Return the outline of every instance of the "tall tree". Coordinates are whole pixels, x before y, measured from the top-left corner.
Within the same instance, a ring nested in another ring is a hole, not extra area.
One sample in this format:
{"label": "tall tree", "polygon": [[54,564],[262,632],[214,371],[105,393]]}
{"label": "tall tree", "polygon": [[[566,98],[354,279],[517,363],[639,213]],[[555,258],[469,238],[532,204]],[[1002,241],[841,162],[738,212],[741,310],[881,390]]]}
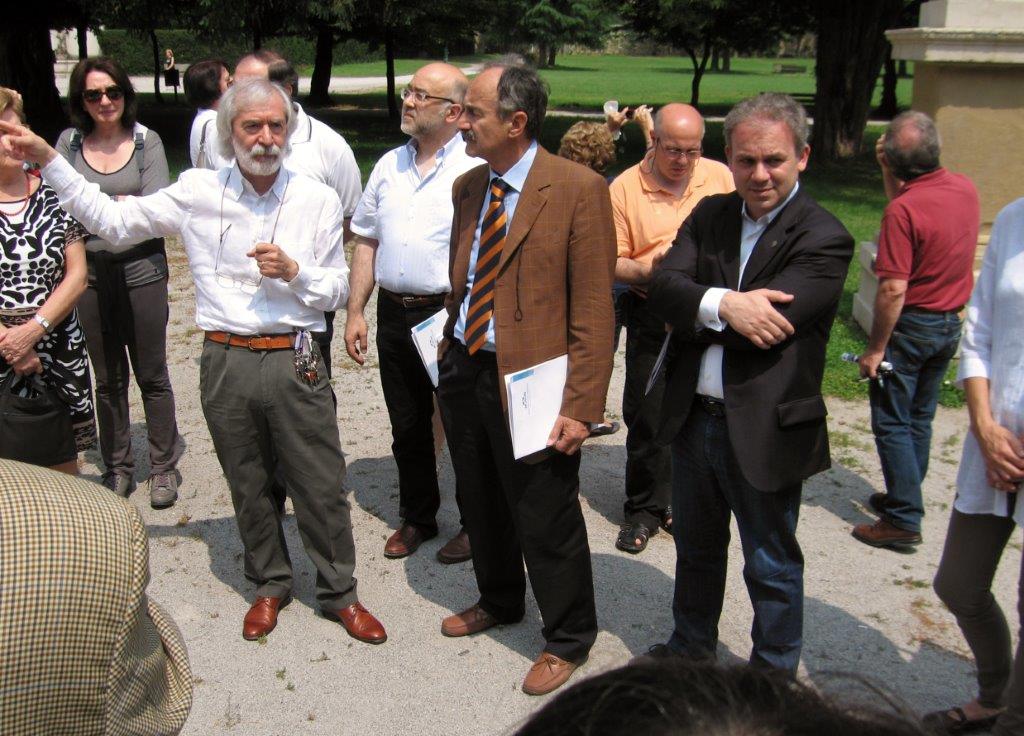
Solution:
{"label": "tall tree", "polygon": [[506,18],[512,15],[512,23],[507,29],[511,38],[537,46],[537,62],[540,67],[554,67],[557,51],[565,44],[576,44],[600,49],[612,21],[611,8],[607,0],[520,0],[506,4]]}
{"label": "tall tree", "polygon": [[699,106],[701,82],[715,48],[733,49],[738,52],[766,51],[772,48],[782,36],[803,33],[811,22],[805,11],[807,0],[625,0],[622,13],[635,30],[670,47],[683,50],[690,60],[693,71],[690,93],[690,105]]}
{"label": "tall tree", "polygon": [[873,93],[888,45],[883,32],[897,24],[907,0],[813,0],[817,31],[816,95],[811,145],[816,156],[831,160],[840,160],[856,156],[860,151]]}

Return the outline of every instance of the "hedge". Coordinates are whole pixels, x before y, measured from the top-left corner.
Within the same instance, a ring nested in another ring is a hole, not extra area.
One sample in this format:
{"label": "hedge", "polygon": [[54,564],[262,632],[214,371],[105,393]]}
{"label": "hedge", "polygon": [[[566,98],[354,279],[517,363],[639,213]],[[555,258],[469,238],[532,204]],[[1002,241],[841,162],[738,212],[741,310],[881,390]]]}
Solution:
{"label": "hedge", "polygon": [[[159,57],[162,68],[164,49],[172,48],[177,64],[186,65],[208,58],[223,58],[231,65],[250,49],[247,38],[241,33],[234,39],[216,40],[200,36],[191,31],[182,29],[158,29],[156,33],[159,46]],[[152,52],[149,37],[120,29],[96,30],[97,39],[103,54],[114,58],[133,74],[152,74]],[[297,36],[282,36],[265,38],[264,47],[279,52],[297,66],[313,64],[315,59],[315,39]],[[333,64],[378,60],[383,58],[383,48],[372,52],[367,44],[351,38],[335,44],[333,51]]]}

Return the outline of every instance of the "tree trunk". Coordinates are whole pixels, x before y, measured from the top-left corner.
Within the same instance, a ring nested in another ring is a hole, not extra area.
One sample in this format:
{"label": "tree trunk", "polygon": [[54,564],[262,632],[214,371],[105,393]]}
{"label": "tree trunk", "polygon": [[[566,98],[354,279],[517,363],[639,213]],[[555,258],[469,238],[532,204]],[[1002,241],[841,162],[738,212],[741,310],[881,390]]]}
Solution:
{"label": "tree trunk", "polygon": [[79,19],[76,28],[78,52],[78,56],[79,60],[87,58],[88,54],[88,19],[84,16]]}
{"label": "tree trunk", "polygon": [[261,19],[259,18],[258,13],[254,12],[250,20],[250,32],[252,39],[252,46],[253,50],[258,50],[262,48],[263,34]]}
{"label": "tree trunk", "polygon": [[334,34],[333,29],[326,25],[320,25],[317,30],[317,36],[314,69],[312,74],[309,100],[312,104],[321,105],[330,104],[329,87],[332,69],[332,57],[334,41]]}
{"label": "tree trunk", "polygon": [[888,44],[883,32],[899,20],[903,0],[815,0],[814,8],[817,24],[816,97],[812,146],[816,156],[827,160],[836,161],[856,156],[860,150],[873,92]]}
{"label": "tree trunk", "polygon": [[162,104],[163,100],[160,87],[160,80],[162,69],[158,40],[155,29],[149,29],[148,34],[150,39],[153,58],[154,82],[154,93],[156,102]]}
{"label": "tree trunk", "polygon": [[557,44],[552,44],[549,50],[547,57],[547,68],[553,68],[555,65],[556,56],[558,48]]}
{"label": "tree trunk", "polygon": [[700,85],[707,66],[711,52],[711,45],[710,40],[706,39],[703,46],[701,58],[698,60],[695,50],[686,46],[686,50],[690,58],[693,68],[693,78],[691,84],[691,92],[690,105],[697,108],[699,104]]}
{"label": "tree trunk", "polygon": [[876,113],[880,117],[890,119],[897,115],[898,109],[896,91],[897,81],[896,64],[892,57],[892,49],[890,44],[885,54],[882,93],[880,103]]}
{"label": "tree trunk", "polygon": [[0,26],[0,85],[18,90],[23,97],[26,115],[35,132],[50,141],[55,141],[58,135],[67,125],[67,117],[61,104],[54,77],[55,56],[51,48],[49,30],[46,22],[18,21],[8,18]]}
{"label": "tree trunk", "polygon": [[395,72],[394,64],[395,58],[395,54],[394,41],[389,27],[384,33],[384,40],[386,60],[387,94],[389,119],[393,122],[399,122],[399,109],[396,97]]}
{"label": "tree trunk", "polygon": [[537,50],[536,59],[538,68],[546,68],[548,65],[548,60],[550,53],[550,47],[548,43],[542,41],[537,43]]}
{"label": "tree trunk", "polygon": [[909,76],[907,68],[907,61],[904,59],[899,59],[897,66],[897,73],[899,78],[906,78]]}
{"label": "tree trunk", "polygon": [[710,61],[709,71],[719,72],[721,69],[720,56],[719,49],[716,45],[712,50]]}
{"label": "tree trunk", "polygon": [[721,71],[724,73],[729,73],[731,70],[731,49],[727,47],[722,50],[722,62]]}

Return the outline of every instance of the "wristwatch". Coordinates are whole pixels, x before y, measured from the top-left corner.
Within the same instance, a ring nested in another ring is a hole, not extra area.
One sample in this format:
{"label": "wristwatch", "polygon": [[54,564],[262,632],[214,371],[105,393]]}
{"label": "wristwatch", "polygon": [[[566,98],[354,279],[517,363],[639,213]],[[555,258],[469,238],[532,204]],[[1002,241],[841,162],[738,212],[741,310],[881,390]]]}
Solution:
{"label": "wristwatch", "polygon": [[33,315],[33,319],[41,326],[43,327],[45,333],[48,334],[52,333],[53,327],[49,320],[44,317],[38,313]]}

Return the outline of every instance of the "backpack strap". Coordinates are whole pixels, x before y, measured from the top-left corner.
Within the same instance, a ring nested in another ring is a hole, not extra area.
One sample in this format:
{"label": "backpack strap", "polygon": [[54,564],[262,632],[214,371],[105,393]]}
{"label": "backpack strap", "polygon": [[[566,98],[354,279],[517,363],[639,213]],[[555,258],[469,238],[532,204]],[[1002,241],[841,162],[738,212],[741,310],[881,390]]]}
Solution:
{"label": "backpack strap", "polygon": [[144,155],[143,155],[145,144],[145,130],[140,130],[137,127],[134,133],[134,152],[133,156],[136,160],[140,176],[141,177],[144,171]]}
{"label": "backpack strap", "polygon": [[69,148],[72,155],[72,165],[74,165],[77,159],[81,154],[83,137],[82,133],[79,129],[75,128],[72,133]]}

